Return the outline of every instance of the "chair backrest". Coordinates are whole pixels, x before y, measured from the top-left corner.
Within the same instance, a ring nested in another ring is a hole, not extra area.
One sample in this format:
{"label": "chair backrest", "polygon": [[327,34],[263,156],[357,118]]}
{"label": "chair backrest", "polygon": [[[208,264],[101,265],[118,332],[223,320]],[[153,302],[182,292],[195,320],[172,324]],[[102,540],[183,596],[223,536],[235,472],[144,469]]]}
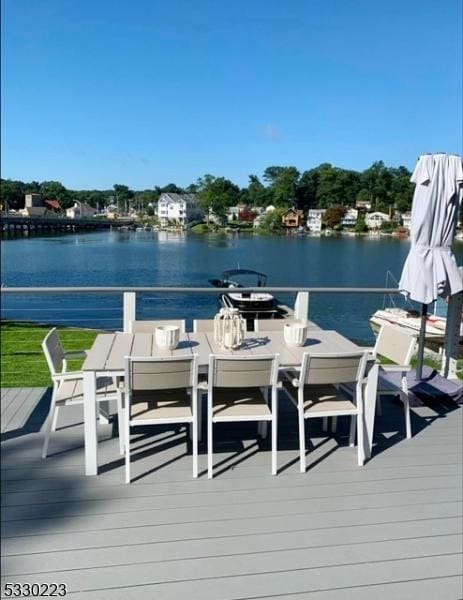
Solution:
{"label": "chair backrest", "polygon": [[130,321],[129,326],[129,333],[154,333],[156,328],[156,327],[170,325],[174,325],[179,327],[181,332],[184,333],[186,329],[184,319],[173,319],[169,320],[152,320]]}
{"label": "chair backrest", "polygon": [[412,334],[397,326],[384,324],[381,328],[376,341],[375,348],[375,355],[379,355],[388,359],[401,366],[409,366],[412,357],[416,346],[416,335]]}
{"label": "chair backrest", "polygon": [[[214,319],[193,319],[193,332],[214,332]],[[245,329],[247,332],[247,321],[245,318]]]}
{"label": "chair backrest", "polygon": [[318,385],[337,384],[357,382],[363,379],[366,365],[367,351],[359,351],[350,353],[334,353],[318,354],[304,353],[301,369],[300,380],[307,385]]}
{"label": "chair backrest", "polygon": [[129,391],[174,389],[185,388],[195,388],[197,384],[197,355],[189,355],[191,356],[169,357],[140,357],[132,356],[126,357],[126,378],[127,386]]}
{"label": "chair backrest", "polygon": [[225,357],[221,356],[211,355],[209,365],[209,388],[215,387],[230,388],[265,387],[276,386],[278,375],[278,355],[258,355],[242,357],[234,356],[229,356]]}
{"label": "chair backrest", "polygon": [[63,371],[63,367],[65,366],[65,353],[61,343],[57,329],[53,327],[42,342],[42,348],[45,355],[48,367],[52,376]]}
{"label": "chair backrest", "polygon": [[298,319],[254,319],[254,332],[271,331],[278,331],[283,332],[285,324],[292,323],[302,323],[302,321]]}

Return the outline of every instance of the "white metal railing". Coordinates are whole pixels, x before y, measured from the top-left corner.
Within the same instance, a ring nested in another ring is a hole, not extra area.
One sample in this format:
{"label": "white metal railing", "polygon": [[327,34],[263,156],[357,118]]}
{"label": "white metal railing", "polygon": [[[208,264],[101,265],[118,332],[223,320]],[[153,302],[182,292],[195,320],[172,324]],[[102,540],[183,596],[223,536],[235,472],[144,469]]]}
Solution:
{"label": "white metal railing", "polygon": [[[230,288],[173,286],[167,287],[136,286],[132,287],[107,286],[103,287],[74,286],[70,287],[1,287],[1,319],[49,323],[60,326],[76,326],[103,329],[127,329],[128,320],[145,319],[161,319],[178,317],[181,311],[186,319],[211,317],[216,313],[217,305],[214,301],[222,293],[230,292]],[[300,287],[252,287],[240,288],[240,292],[265,292],[277,295],[288,313],[300,318],[309,318],[310,308],[309,303],[311,295],[328,294],[399,294],[396,288],[314,287]],[[370,315],[365,315],[367,322]]]}
{"label": "white metal railing", "polygon": [[[175,310],[175,297],[187,295],[199,297],[217,297],[221,293],[231,292],[229,288],[172,286],[168,287],[136,286],[74,287],[13,287],[1,286],[1,318],[7,321],[24,320],[61,326],[79,326],[79,320],[88,324],[83,326],[98,329],[122,329],[128,332],[128,322],[142,318],[172,318],[179,315],[179,310]],[[400,295],[399,289],[395,288],[323,287],[255,287],[239,288],[239,292],[282,294],[295,294],[294,316],[301,319],[313,318],[310,312],[310,296],[321,294],[374,294]],[[455,298],[448,316],[453,326],[448,328],[445,346],[447,358],[447,373],[449,356],[458,357],[459,331],[459,315],[461,315],[461,298]],[[146,295],[151,295],[152,306],[149,313],[146,309],[137,315],[137,295],[143,300],[147,300]],[[34,299],[52,297],[50,303],[34,305]],[[9,303],[8,299],[14,300],[17,298],[26,299],[26,305],[19,306],[18,302]],[[85,298],[86,303],[77,304],[76,297]],[[25,317],[19,318],[15,317],[21,309]],[[100,296],[100,306],[92,300]],[[190,312],[195,302],[190,302],[188,306]],[[67,303],[64,299],[75,297]],[[212,314],[214,309],[209,306]]]}

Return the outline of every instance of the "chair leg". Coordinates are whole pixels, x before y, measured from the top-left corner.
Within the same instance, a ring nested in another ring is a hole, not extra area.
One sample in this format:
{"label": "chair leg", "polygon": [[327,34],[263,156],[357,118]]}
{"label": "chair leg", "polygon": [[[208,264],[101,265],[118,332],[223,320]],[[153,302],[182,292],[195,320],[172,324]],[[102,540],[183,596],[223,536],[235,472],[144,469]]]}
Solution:
{"label": "chair leg", "polygon": [[51,433],[54,429],[54,425],[56,425],[57,408],[56,405],[56,391],[54,387],[53,389],[52,396],[49,413],[47,418],[45,430],[45,434],[43,446],[42,451],[42,457],[44,460],[47,456],[48,449]]}
{"label": "chair leg", "polygon": [[331,431],[332,433],[336,433],[337,429],[337,422],[338,418],[337,416],[333,416],[331,422]]}
{"label": "chair leg", "polygon": [[355,441],[357,424],[357,420],[356,415],[352,415],[351,418],[350,425],[349,442],[349,446],[351,447],[355,446]]}
{"label": "chair leg", "polygon": [[208,412],[208,430],[207,449],[208,457],[207,455],[208,469],[208,478],[211,479],[213,478],[213,426],[212,419]]}
{"label": "chair leg", "polygon": [[196,419],[192,424],[193,432],[192,448],[193,460],[193,478],[198,478],[198,424]]}
{"label": "chair leg", "polygon": [[124,453],[125,445],[124,437],[125,429],[123,416],[122,399],[122,393],[118,391],[117,396],[117,416],[118,422],[119,444],[119,450],[121,457]]}
{"label": "chair leg", "polygon": [[55,406],[55,407],[52,424],[51,431],[56,431],[57,424],[58,418],[59,406]]}
{"label": "chair leg", "polygon": [[198,478],[198,419],[199,409],[198,405],[202,402],[202,395],[197,393],[197,390],[193,390],[192,397],[192,416],[193,418],[191,426],[192,434],[192,446],[193,468],[193,478]]}
{"label": "chair leg", "polygon": [[124,434],[125,456],[125,483],[129,484],[131,480],[130,471],[130,433],[129,414],[130,408],[126,400],[124,411]]}
{"label": "chair leg", "polygon": [[364,438],[363,415],[359,414],[356,416],[357,424],[357,431],[358,443],[357,447],[358,459],[358,466],[363,466],[365,461]]}
{"label": "chair leg", "polygon": [[305,422],[303,408],[304,407],[300,406],[298,408],[299,433],[300,455],[300,471],[305,474],[306,471],[305,446]]}
{"label": "chair leg", "polygon": [[406,438],[409,439],[412,437],[411,427],[410,412],[407,377],[405,372],[402,376],[402,388],[401,399],[404,405],[405,419],[406,434]]}
{"label": "chair leg", "polygon": [[272,475],[276,475],[278,470],[277,457],[278,426],[278,401],[276,393],[272,400],[272,433],[271,431],[272,439]]}
{"label": "chair leg", "polygon": [[204,395],[201,393],[198,394],[197,413],[197,422],[198,438],[198,442],[202,442],[202,412],[204,399]]}
{"label": "chair leg", "polygon": [[261,424],[261,434],[262,438],[267,438],[268,432],[268,425],[267,421],[262,421]]}
{"label": "chair leg", "polygon": [[376,404],[376,413],[378,416],[382,416],[382,403],[380,394],[377,395]]}
{"label": "chair leg", "polygon": [[328,428],[328,417],[323,417],[322,420],[322,428],[323,432],[327,432]]}

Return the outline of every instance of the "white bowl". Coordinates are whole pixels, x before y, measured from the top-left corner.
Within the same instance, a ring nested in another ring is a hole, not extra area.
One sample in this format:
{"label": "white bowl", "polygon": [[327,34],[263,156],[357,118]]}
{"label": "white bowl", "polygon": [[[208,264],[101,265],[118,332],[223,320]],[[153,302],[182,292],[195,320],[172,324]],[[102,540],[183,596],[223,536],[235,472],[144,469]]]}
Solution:
{"label": "white bowl", "polygon": [[284,337],[285,343],[289,346],[295,347],[299,347],[303,346],[306,340],[307,336],[307,326],[300,323],[286,323],[284,326]]}
{"label": "white bowl", "polygon": [[155,333],[155,340],[157,347],[163,350],[172,350],[176,348],[179,342],[180,332],[180,328],[174,325],[156,326]]}

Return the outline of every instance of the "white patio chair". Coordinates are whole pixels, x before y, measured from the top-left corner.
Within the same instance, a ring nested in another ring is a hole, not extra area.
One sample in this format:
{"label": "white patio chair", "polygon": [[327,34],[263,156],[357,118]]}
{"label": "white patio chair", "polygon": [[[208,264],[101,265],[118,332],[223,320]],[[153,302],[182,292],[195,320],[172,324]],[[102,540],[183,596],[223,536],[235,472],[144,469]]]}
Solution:
{"label": "white patio chair", "polygon": [[[61,343],[57,329],[53,328],[47,335],[43,341],[42,346],[53,383],[52,397],[49,411],[46,422],[44,443],[41,457],[46,459],[51,432],[56,430],[59,409],[66,406],[83,404],[83,373],[79,371],[67,371],[67,359],[84,358],[86,352],[65,352]],[[121,404],[121,396],[114,380],[110,377],[102,377],[96,379],[96,387],[97,391],[96,398],[97,402],[116,400],[117,404],[119,437],[121,454],[123,453],[122,436],[123,428]]]}
{"label": "white patio chair", "polygon": [[[310,418],[340,416],[344,415],[351,416],[350,438],[349,443],[353,447],[355,438],[355,422],[363,420],[363,408],[362,385],[368,353],[364,351],[349,353],[321,354],[304,353],[299,378],[293,379],[287,377],[283,384],[290,399],[295,405],[298,411],[300,458],[300,472],[306,472],[305,420]],[[351,401],[337,389],[339,385],[350,382],[354,384],[355,396]],[[358,451],[358,462],[359,466],[363,465],[365,456],[363,436],[363,427],[358,427],[359,434]]]}
{"label": "white patio chair", "polygon": [[[384,324],[379,332],[374,348],[369,348],[372,358],[382,357],[396,364],[382,364],[379,368],[377,392],[377,412],[381,415],[381,396],[390,396],[399,397],[404,405],[405,426],[407,439],[412,438],[408,389],[407,374],[411,369],[410,363],[415,351],[417,336],[393,325]],[[352,386],[342,386],[347,391],[352,393]]]}
{"label": "white patio chair", "polygon": [[[265,430],[263,426],[272,422],[272,460],[271,471],[274,476],[277,472],[277,424],[278,402],[277,386],[278,380],[278,355],[257,355],[244,357],[236,356],[219,356],[211,355],[209,365],[208,388],[208,412],[207,416],[208,430],[208,478],[213,478],[213,424],[223,422],[255,421],[262,426],[257,429],[263,436]],[[269,391],[271,401],[269,405]]]}
{"label": "white patio chair", "polygon": [[192,428],[193,464],[193,477],[198,477],[198,417],[197,380],[198,374],[197,355],[173,357],[127,357],[125,372],[124,431],[125,451],[125,482],[130,484],[130,427],[164,424],[190,423]]}
{"label": "white patio chair", "polygon": [[169,325],[174,325],[179,327],[182,334],[186,331],[186,325],[184,319],[166,319],[164,320],[140,320],[130,321],[129,326],[129,333],[154,333],[156,328],[157,327]]}

